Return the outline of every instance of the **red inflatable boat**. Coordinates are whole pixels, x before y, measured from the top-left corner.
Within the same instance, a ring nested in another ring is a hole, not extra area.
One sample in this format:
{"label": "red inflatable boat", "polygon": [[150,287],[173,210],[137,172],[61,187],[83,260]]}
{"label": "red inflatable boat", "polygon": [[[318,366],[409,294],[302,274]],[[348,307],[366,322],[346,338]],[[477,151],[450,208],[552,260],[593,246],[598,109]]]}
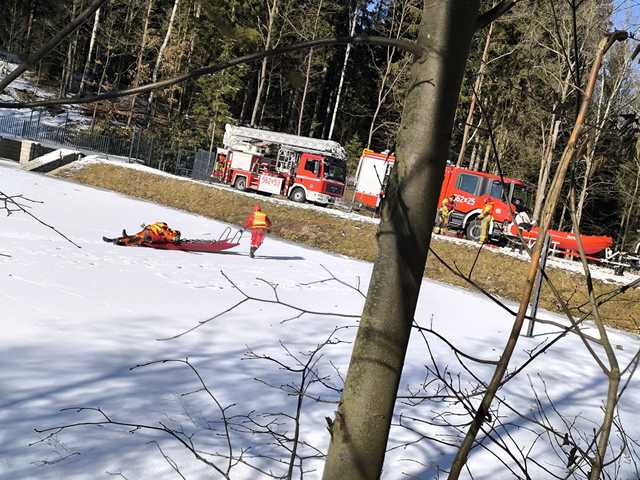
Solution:
{"label": "red inflatable boat", "polygon": [[[562,250],[570,252],[579,252],[577,240],[574,234],[570,232],[564,232],[553,230],[548,230],[551,237],[550,244],[551,249]],[[582,242],[584,251],[586,255],[594,255],[599,253],[613,245],[613,238],[606,236],[580,235]],[[522,237],[526,240],[536,240],[539,231],[538,227],[533,226],[530,230],[520,229]],[[511,224],[509,228],[509,234],[515,237],[519,236],[518,235],[516,224]]]}

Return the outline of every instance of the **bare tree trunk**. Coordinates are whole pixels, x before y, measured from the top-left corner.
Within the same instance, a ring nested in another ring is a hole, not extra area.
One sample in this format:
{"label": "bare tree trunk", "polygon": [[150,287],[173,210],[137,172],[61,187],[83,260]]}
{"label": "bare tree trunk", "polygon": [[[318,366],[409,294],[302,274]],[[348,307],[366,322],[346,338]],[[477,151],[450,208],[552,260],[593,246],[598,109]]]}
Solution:
{"label": "bare tree trunk", "polygon": [[[106,61],[104,65],[103,70],[98,86],[98,94],[101,93],[105,78],[107,69],[108,69],[111,58],[111,48],[108,48]],[[91,128],[91,132],[94,129],[96,120],[98,104],[98,102],[95,102],[92,117]]]}
{"label": "bare tree trunk", "polygon": [[[188,19],[187,21],[179,22],[179,28],[176,34],[178,46],[180,46],[177,60],[172,65],[172,70],[171,74],[174,75],[182,71],[183,62],[185,57],[184,46],[187,42],[187,35],[189,30]],[[169,110],[167,118],[169,124],[173,120],[174,109],[179,116],[182,101],[181,100],[182,96],[181,92],[183,92],[186,84],[182,83],[175,86],[168,90],[169,104]],[[191,6],[187,12],[187,20],[191,12]]]}
{"label": "bare tree trunk", "polygon": [[16,27],[18,20],[17,7],[18,3],[17,0],[14,0],[12,5],[13,5],[11,12],[11,17],[8,42],[7,48],[10,51],[14,50],[14,44]]}
{"label": "bare tree trunk", "polygon": [[94,23],[87,56],[80,85],[79,93],[83,93],[84,91],[86,79],[90,65],[91,59],[95,45],[97,33],[99,25],[100,9],[97,9],[95,13]]}
{"label": "bare tree trunk", "polygon": [[366,302],[358,331],[342,396],[332,428],[332,436],[323,478],[327,480],[377,479],[380,475],[399,383],[426,261],[441,183],[443,178],[457,101],[479,5],[478,0],[458,0],[442,2],[424,2],[418,42],[425,49],[421,58],[414,62],[398,140],[397,162],[389,182],[387,198],[383,205],[381,222],[377,237],[379,254],[374,266]]}
{"label": "bare tree trunk", "polygon": [[555,112],[559,105],[563,105],[565,103],[569,93],[570,82],[572,74],[571,68],[568,69],[560,86],[560,102],[554,106],[549,128],[548,140],[542,154],[538,182],[534,204],[533,221],[538,222],[546,195],[547,186],[549,179],[553,157],[557,143],[561,122],[558,116]]}
{"label": "bare tree trunk", "polygon": [[556,120],[556,116],[555,112],[552,116],[549,135],[541,159],[541,164],[539,172],[538,187],[537,185],[533,217],[533,221],[537,222],[539,218],[545,198],[546,188],[550,173],[551,165],[559,132],[560,120]]}
{"label": "bare tree trunk", "polygon": [[[187,69],[190,70],[191,68],[193,53],[195,49],[196,37],[196,29],[194,28],[190,39],[189,50],[187,56]],[[186,85],[181,85],[180,92],[178,104],[178,112],[179,114],[183,112],[183,103],[184,97],[186,90]],[[201,15],[201,2],[196,2],[195,6],[194,15],[197,23],[200,19]]]}
{"label": "bare tree trunk", "polygon": [[[502,120],[499,126],[496,130],[497,134],[496,137],[496,155],[497,155],[504,150],[508,134],[504,129],[504,120]],[[491,153],[493,153],[493,148],[491,140],[487,138],[487,150],[485,150],[485,155],[482,167],[482,171],[489,172],[489,168],[491,157]],[[510,113],[505,116],[509,119]]]}
{"label": "bare tree trunk", "polygon": [[[345,56],[342,69],[335,102],[331,121],[329,131],[327,138],[330,140],[332,139],[336,119],[341,97],[347,67],[351,49],[351,44],[349,43],[346,48]],[[353,19],[350,31],[350,36],[353,37],[355,33],[355,29],[357,24],[358,11],[357,8],[354,12]]]}
{"label": "bare tree trunk", "polygon": [[586,169],[582,183],[575,218],[578,222],[578,226],[580,226],[584,207],[586,201],[588,190],[589,185],[594,172],[594,158],[595,152],[592,148],[588,148],[588,152],[585,156],[585,167]]}
{"label": "bare tree trunk", "polygon": [[[162,44],[159,50],[152,76],[152,82],[157,82],[158,75],[163,58],[165,50],[169,42],[173,28],[174,23],[180,0],[175,0],[174,3],[167,30]],[[152,90],[149,95],[147,105],[147,114],[149,118],[149,123],[151,120],[154,96],[154,91]]]}
{"label": "bare tree trunk", "polygon": [[[73,47],[74,41],[70,39],[67,49],[66,61],[63,67],[62,80],[60,87],[59,96],[61,97],[66,94],[71,74],[73,58]],[[76,13],[77,5],[77,0],[74,0],[72,4],[72,11],[71,18],[75,17]]]}
{"label": "bare tree trunk", "polygon": [[491,148],[492,148],[490,139],[489,141],[488,139],[485,145],[485,152],[482,166],[481,171],[486,172],[487,170],[489,160],[491,152]]}
{"label": "bare tree trunk", "polygon": [[29,7],[29,15],[27,25],[26,33],[25,37],[24,48],[23,48],[27,55],[29,55],[31,50],[31,35],[33,27],[33,23],[35,14],[35,4],[34,0],[30,0]]}
{"label": "bare tree trunk", "polygon": [[[306,73],[305,80],[305,84],[303,92],[302,97],[299,114],[297,129],[297,135],[301,135],[301,132],[304,115],[305,104],[309,86],[313,54],[314,50],[315,49],[311,48],[308,53]],[[314,25],[313,35],[312,39],[315,40],[317,33],[318,24],[323,3],[323,0],[319,0],[318,9],[316,15]]]}
{"label": "bare tree trunk", "polygon": [[[110,64],[112,53],[112,46],[110,41],[107,47],[107,56],[103,68],[100,80],[98,86],[98,94],[100,94],[106,78],[106,74],[108,70]],[[98,101],[94,105],[91,126],[91,132],[94,129],[97,115]],[[111,26],[109,34],[109,38],[111,38],[112,30],[113,24]]]}
{"label": "bare tree trunk", "polygon": [[245,123],[245,121],[247,114],[249,99],[249,93],[251,86],[251,81],[247,82],[247,86],[244,90],[244,94],[241,111],[240,116],[240,123],[241,125]]}
{"label": "bare tree trunk", "polygon": [[[147,0],[147,4],[140,50],[138,56],[136,69],[136,73],[133,86],[135,87],[139,86],[141,77],[141,70],[143,61],[144,53],[148,35],[149,21],[153,5],[153,0]],[[131,100],[127,123],[127,127],[130,127],[135,106],[137,95],[132,95]]]}
{"label": "bare tree trunk", "polygon": [[543,244],[559,199],[563,184],[569,167],[575,156],[577,144],[580,138],[595,86],[598,78],[604,55],[615,41],[626,38],[626,33],[617,32],[600,40],[590,76],[573,130],[563,154],[549,191],[549,195],[545,203],[537,239],[531,255],[530,265],[527,277],[525,281],[517,315],[506,345],[470,426],[452,464],[448,479],[457,480],[466,463],[479,431],[486,420],[489,410],[504,376],[513,353],[527,313],[538,268]]}
{"label": "bare tree trunk", "polygon": [[[308,136],[313,137],[315,132],[318,121],[317,120],[318,115],[318,111],[320,107],[321,97],[321,93],[322,92],[318,91],[315,98],[313,111],[311,115],[311,121],[309,127]],[[327,67],[325,65],[322,72],[323,76],[326,76]]]}
{"label": "bare tree trunk", "polygon": [[585,157],[585,171],[577,208],[576,217],[579,226],[581,221],[585,202],[588,195],[588,188],[592,178],[598,168],[598,164],[595,159],[596,155],[596,151],[602,132],[609,117],[614,101],[617,97],[628,69],[629,62],[626,62],[615,81],[613,88],[607,100],[603,111],[603,105],[605,94],[605,82],[601,82],[600,87],[600,93],[596,118],[596,123],[597,127],[589,144],[587,150]]}
{"label": "bare tree trunk", "polygon": [[478,149],[478,139],[476,138],[473,145],[472,152],[470,158],[469,167],[472,171],[476,169],[475,165]]}
{"label": "bare tree trunk", "polygon": [[[267,74],[267,58],[265,57],[262,62],[261,69],[259,75],[257,91],[251,118],[251,126],[255,126],[261,101],[261,99]],[[267,35],[265,43],[265,50],[270,50],[274,23],[277,12],[278,4],[278,0],[273,0],[272,4],[268,4],[268,18]]]}
{"label": "bare tree trunk", "polygon": [[326,110],[322,126],[322,130],[321,137],[324,138],[327,133],[327,128],[329,124],[329,119],[331,115],[334,98],[334,92],[329,90],[329,98],[328,98]]}
{"label": "bare tree trunk", "polygon": [[[381,82],[378,91],[377,103],[372,118],[370,125],[367,143],[367,148],[371,148],[372,139],[376,130],[375,125],[381,109],[391,91],[403,73],[404,69],[396,73],[396,77],[387,89],[387,82],[392,72],[393,62],[396,52],[396,47],[388,47],[386,54],[386,62],[384,71],[381,78]],[[409,2],[404,1],[393,2],[392,7],[393,8],[391,24],[388,37],[399,39],[402,35],[405,22],[409,7]],[[399,15],[396,13],[396,9],[400,9]],[[397,31],[393,31],[397,26]],[[397,14],[400,17],[396,19]]]}
{"label": "bare tree trunk", "polygon": [[599,333],[601,343],[609,364],[609,368],[600,363],[601,368],[607,377],[608,381],[608,389],[604,415],[599,432],[596,437],[597,441],[596,453],[591,463],[591,471],[589,475],[589,480],[599,480],[603,468],[605,455],[608,447],[611,431],[615,416],[615,412],[618,401],[618,390],[620,382],[621,374],[617,358],[600,314],[598,302],[593,287],[590,271],[584,251],[579,226],[580,222],[576,217],[575,192],[572,187],[570,195],[570,207],[574,233],[578,244],[581,262],[584,270],[589,301],[592,309],[592,317]]}
{"label": "bare tree trunk", "polygon": [[[259,121],[262,126],[262,124],[263,120],[266,106],[267,105],[270,93],[272,80],[273,71],[273,67],[269,72],[268,76],[267,85],[267,89],[266,89],[264,102],[262,102],[260,117]],[[282,115],[281,117],[281,123],[282,121]]]}
{"label": "bare tree trunk", "polygon": [[469,136],[470,128],[473,121],[477,99],[481,92],[486,67],[493,28],[493,24],[491,24],[488,31],[483,52],[480,66],[478,71],[478,75],[475,81],[474,88],[474,93],[472,97],[463,133],[463,137],[461,146],[456,164],[458,167],[462,166]]}
{"label": "bare tree trunk", "polygon": [[[69,59],[69,67],[67,73],[67,83],[65,87],[65,91],[71,91],[73,84],[73,78],[75,73],[76,67],[79,38],[80,33],[76,30],[71,46],[70,54]],[[79,8],[82,9],[84,0],[80,0]],[[76,8],[74,0],[74,11],[73,16],[75,16],[75,12]]]}

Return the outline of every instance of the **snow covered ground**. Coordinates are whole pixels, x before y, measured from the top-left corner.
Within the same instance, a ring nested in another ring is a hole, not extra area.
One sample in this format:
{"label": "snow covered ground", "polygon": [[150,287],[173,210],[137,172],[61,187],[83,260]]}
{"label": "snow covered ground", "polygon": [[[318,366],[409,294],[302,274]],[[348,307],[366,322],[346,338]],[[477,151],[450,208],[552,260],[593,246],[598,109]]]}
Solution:
{"label": "snow covered ground", "polygon": [[[285,205],[292,207],[315,210],[324,214],[359,222],[375,224],[379,223],[380,219],[350,211],[344,211],[339,209],[322,207],[310,203],[299,204],[283,198],[270,198],[252,192],[241,192],[227,185],[217,183],[213,184],[182,177],[135,163],[128,163],[122,159],[100,155],[90,155],[64,168],[83,168],[89,164],[106,163],[141,171],[151,174],[169,177],[182,181],[199,183],[214,188],[232,191],[236,194],[252,197],[264,202]],[[627,271],[622,275],[615,275],[612,269],[603,266],[591,265],[591,273],[593,277],[606,283],[617,284],[628,284],[639,278],[638,274]],[[581,262],[550,256],[547,263],[548,267],[566,270],[583,275],[584,271]],[[529,256],[525,253],[518,252],[509,247],[494,248],[495,252],[518,258],[525,261],[529,261]],[[476,248],[478,244],[472,241],[462,238],[438,235],[437,239]]]}
{"label": "snow covered ground", "polygon": [[[299,313],[279,305],[250,301],[174,340],[158,341],[197,326],[244,298],[222,274],[250,295],[272,300],[272,289],[260,279],[277,283],[281,300],[309,310],[358,315],[363,301],[357,293],[335,282],[313,283],[328,278],[322,266],[341,279],[366,289],[371,265],[269,238],[254,261],[247,257],[247,240],[228,254],[199,254],[119,247],[102,242],[101,237],[136,230],[140,223],[162,220],[181,230],[184,238],[216,238],[226,225],[162,206],[23,171],[2,162],[0,166],[0,191],[44,202],[29,204],[30,211],[80,244],[80,250],[22,212],[0,217],[0,299],[3,331],[0,355],[0,474],[1,479],[171,479],[179,477],[157,448],[158,444],[186,478],[218,478],[212,468],[199,462],[167,434],[133,428],[87,426],[65,430],[51,438],[33,430],[77,422],[95,422],[101,418],[97,412],[58,411],[70,407],[100,407],[113,421],[172,428],[190,434],[199,452],[228,452],[218,410],[204,392],[182,395],[200,389],[197,376],[182,364],[168,363],[130,371],[130,367],[146,362],[189,357],[221,405],[235,404],[226,413],[234,417],[230,444],[236,456],[249,447],[243,458],[254,466],[282,475],[287,467],[267,457],[286,460],[288,456],[269,436],[247,431],[247,414],[263,425],[275,419],[274,413],[295,414],[296,398],[272,386],[295,385],[301,378],[266,360],[247,359],[249,350],[297,366],[281,345],[299,357],[329,336],[336,326],[353,327],[355,319],[311,313],[281,324]],[[507,385],[500,395],[529,416],[538,412],[530,384],[537,388],[542,408],[560,432],[568,428],[552,411],[552,405],[588,434],[599,423],[607,381],[576,336],[566,336]],[[494,303],[468,291],[424,280],[416,318],[424,326],[432,326],[466,354],[495,359],[510,330],[512,317]],[[445,478],[438,473],[451,462],[453,449],[396,426],[392,430],[390,447],[403,446],[388,453],[383,478]],[[301,440],[325,452],[329,439],[324,417],[332,417],[336,405],[305,399],[301,421]],[[492,451],[476,448],[469,463],[475,479],[515,478],[493,453],[513,467],[505,453],[486,443]],[[339,387],[348,363],[351,344],[338,342],[323,349],[316,367],[327,383]],[[401,387],[402,394],[423,384],[429,355],[421,336],[413,334]],[[408,417],[436,420],[438,404],[410,406],[400,401],[395,412],[420,432],[450,441],[454,430],[410,421]],[[640,440],[640,380],[632,379],[618,409],[628,435]],[[535,439],[521,418],[502,407],[503,432],[524,448]],[[533,348],[553,338],[559,328],[539,324],[534,338],[522,338],[512,365],[522,365]],[[454,377],[461,370],[449,347],[435,337],[427,336],[438,368],[449,367]],[[533,448],[536,460],[562,474],[565,458],[558,458],[544,435]],[[638,337],[612,331],[622,367],[626,366],[639,347]],[[265,478],[264,474],[241,463],[232,470],[233,479]],[[638,478],[628,452],[622,455],[620,478]],[[325,400],[337,400],[338,394],[315,382],[308,392]],[[305,461],[306,478],[320,478],[323,462],[310,458]],[[275,430],[293,433],[292,422],[280,414]],[[342,341],[352,341],[356,329],[347,327],[336,334]],[[552,478],[529,461],[531,478]],[[472,365],[475,374],[487,380],[491,369]],[[303,445],[301,454],[312,457],[317,451]],[[225,460],[202,453],[222,468]],[[617,452],[621,443],[615,434],[612,439]],[[461,372],[463,386],[469,377]]]}

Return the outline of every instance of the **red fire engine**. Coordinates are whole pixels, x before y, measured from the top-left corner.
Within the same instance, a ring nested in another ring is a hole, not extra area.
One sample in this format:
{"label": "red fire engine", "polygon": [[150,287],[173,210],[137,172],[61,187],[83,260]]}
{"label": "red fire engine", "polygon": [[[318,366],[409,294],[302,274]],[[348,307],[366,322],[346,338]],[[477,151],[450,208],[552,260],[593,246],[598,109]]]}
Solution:
{"label": "red fire engine", "polygon": [[[443,199],[453,196],[455,200],[454,210],[450,216],[448,228],[462,233],[466,238],[478,241],[480,234],[480,222],[478,218],[485,204],[490,201],[493,206],[492,213],[493,221],[490,228],[491,238],[495,241],[522,236],[526,240],[533,241],[537,238],[538,230],[536,226],[520,227],[514,223],[515,209],[513,203],[517,198],[525,205],[529,204],[530,192],[522,180],[504,177],[504,183],[498,175],[447,165],[437,205],[441,205]],[[356,176],[355,202],[369,208],[378,208],[383,198],[387,178],[396,159],[392,154],[364,150],[360,160]],[[577,240],[571,232],[550,231],[552,249],[573,252],[578,250]],[[594,255],[612,246],[613,240],[607,236],[595,236],[583,235],[582,239],[586,255]]]}
{"label": "red fire engine", "polygon": [[296,202],[303,202],[307,201],[322,204],[327,204],[343,196],[345,184],[346,162],[346,153],[340,144],[336,142],[311,138],[252,128],[226,125],[224,140],[224,149],[218,149],[214,168],[211,176],[215,179],[234,186],[238,190],[253,190],[267,193],[284,195]]}

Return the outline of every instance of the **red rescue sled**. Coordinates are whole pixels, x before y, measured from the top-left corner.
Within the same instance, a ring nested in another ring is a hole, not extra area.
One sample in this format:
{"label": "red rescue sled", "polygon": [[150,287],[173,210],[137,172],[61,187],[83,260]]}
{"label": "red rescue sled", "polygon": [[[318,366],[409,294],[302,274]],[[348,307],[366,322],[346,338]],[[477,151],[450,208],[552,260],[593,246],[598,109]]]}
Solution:
{"label": "red rescue sled", "polygon": [[[565,232],[548,230],[551,237],[550,243],[551,249],[561,250],[569,252],[579,252],[577,240],[574,234],[570,232]],[[613,245],[613,238],[605,236],[581,235],[583,248],[586,255],[594,255],[599,253]],[[535,226],[528,230],[521,229],[521,235],[526,240],[535,241],[538,235],[539,229]],[[517,226],[512,223],[509,228],[509,234],[515,237],[518,237]]]}
{"label": "red rescue sled", "polygon": [[227,240],[209,241],[211,240],[182,240],[184,241],[170,242],[164,242],[144,243],[139,246],[163,250],[175,250],[189,252],[197,252],[214,253],[233,248],[239,245],[239,243],[234,243]]}
{"label": "red rescue sled", "polygon": [[[172,242],[147,242],[137,245],[127,245],[130,246],[143,247],[164,250],[169,250],[189,252],[215,253],[230,249],[239,245],[242,237],[242,231],[238,231],[233,235],[231,228],[227,227],[223,232],[218,240],[201,240],[197,239],[193,240],[183,240]],[[105,242],[115,243],[117,239],[102,238]]]}

